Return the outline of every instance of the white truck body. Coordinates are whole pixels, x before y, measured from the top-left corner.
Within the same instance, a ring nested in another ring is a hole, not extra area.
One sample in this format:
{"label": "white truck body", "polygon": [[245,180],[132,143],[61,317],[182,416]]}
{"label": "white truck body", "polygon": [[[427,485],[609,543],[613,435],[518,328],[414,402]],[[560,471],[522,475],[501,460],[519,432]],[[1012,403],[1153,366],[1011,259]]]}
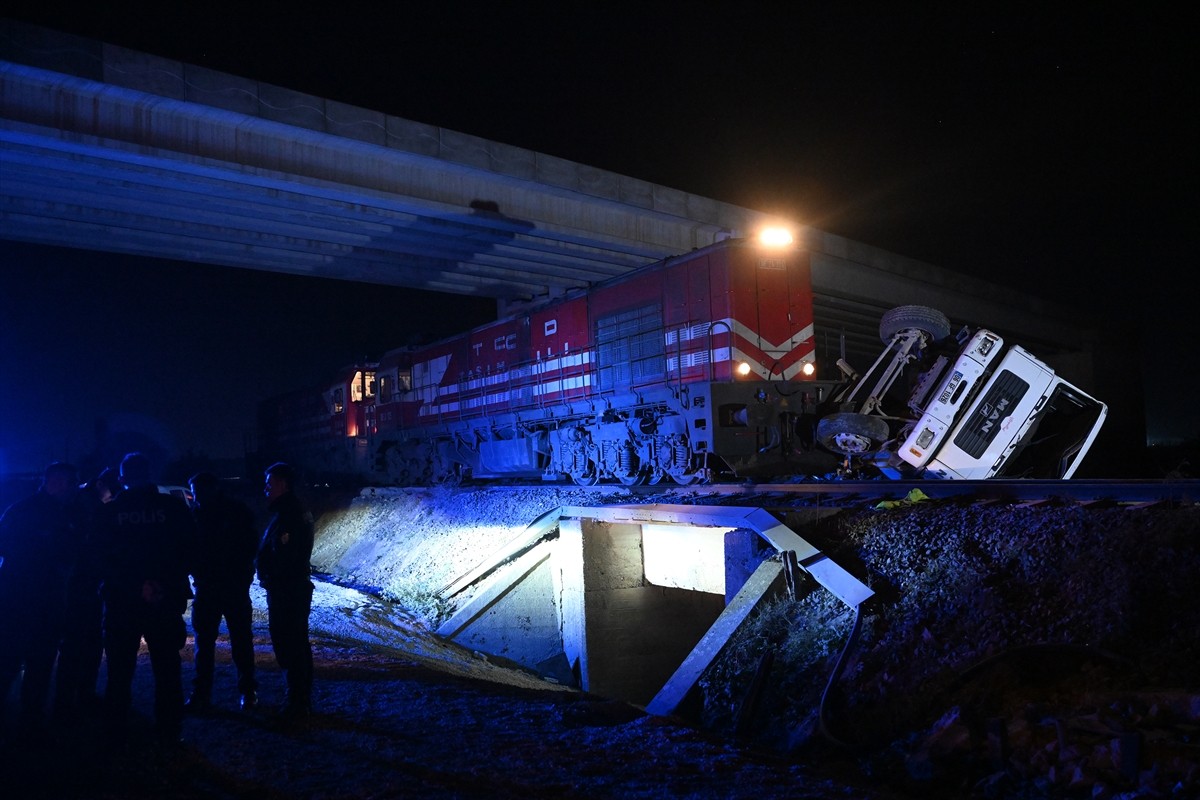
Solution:
{"label": "white truck body", "polygon": [[[974,378],[986,377],[986,383],[975,392],[956,390],[954,397],[971,399],[969,406],[955,406],[939,398],[923,415],[898,451],[899,457],[914,467],[924,467],[925,477],[947,479],[983,479],[997,477],[1022,477],[1022,473],[1033,470],[1036,477],[1070,479],[1094,442],[1107,414],[1107,406],[1056,375],[1054,371],[1023,348],[1013,345],[990,373],[976,372]],[[948,384],[967,382],[964,367],[960,362],[946,379]],[[966,351],[959,361],[969,361],[968,369],[977,364]],[[919,443],[928,439],[932,444],[922,448]],[[990,354],[993,358],[1001,349],[996,346]]]}
{"label": "white truck body", "polygon": [[1093,444],[1107,415],[1107,406],[1056,374],[1052,368],[1018,345],[1007,345],[1003,337],[987,329],[965,329],[951,337],[949,321],[937,310],[920,306],[900,306],[884,315],[879,332],[886,349],[863,376],[843,367],[854,379],[834,401],[836,412],[821,418],[817,428],[818,441],[826,448],[870,464],[890,478],[921,476],[936,479],[1032,478],[1065,479],[1072,477]]}

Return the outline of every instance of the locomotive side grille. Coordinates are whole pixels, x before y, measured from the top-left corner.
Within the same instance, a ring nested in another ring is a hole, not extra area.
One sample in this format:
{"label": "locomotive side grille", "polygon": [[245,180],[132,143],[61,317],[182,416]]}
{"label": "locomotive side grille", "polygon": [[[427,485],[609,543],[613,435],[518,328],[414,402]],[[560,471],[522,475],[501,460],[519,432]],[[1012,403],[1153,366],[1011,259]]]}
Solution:
{"label": "locomotive side grille", "polygon": [[610,391],[643,383],[664,375],[662,311],[657,305],[617,313],[598,320],[596,337],[599,387],[600,391]]}

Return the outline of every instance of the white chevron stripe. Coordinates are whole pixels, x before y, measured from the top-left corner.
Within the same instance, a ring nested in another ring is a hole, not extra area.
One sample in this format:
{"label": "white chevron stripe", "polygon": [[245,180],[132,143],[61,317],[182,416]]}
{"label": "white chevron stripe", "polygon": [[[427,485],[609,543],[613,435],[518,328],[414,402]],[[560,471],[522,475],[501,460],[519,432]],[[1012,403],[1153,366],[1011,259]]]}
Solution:
{"label": "white chevron stripe", "polygon": [[668,346],[683,342],[707,337],[714,327],[718,329],[714,332],[720,334],[722,326],[743,340],[761,343],[760,347],[764,352],[788,354],[800,345],[813,337],[815,328],[812,323],[782,342],[778,343],[771,342],[742,323],[732,318],[726,318],[710,323],[700,323],[684,328],[673,329],[666,332],[665,341]]}

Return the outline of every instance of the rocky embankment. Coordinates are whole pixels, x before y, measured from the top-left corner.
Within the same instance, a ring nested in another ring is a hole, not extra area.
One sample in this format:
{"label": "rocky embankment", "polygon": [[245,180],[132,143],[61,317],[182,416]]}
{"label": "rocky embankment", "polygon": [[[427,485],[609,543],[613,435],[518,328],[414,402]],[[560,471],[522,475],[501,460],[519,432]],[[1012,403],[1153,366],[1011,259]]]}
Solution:
{"label": "rocky embankment", "polygon": [[[846,508],[802,532],[877,592],[857,616],[811,581],[803,582],[796,598],[769,602],[734,638],[703,681],[704,707],[694,721],[709,731],[798,760],[825,759],[853,765],[860,777],[915,796],[996,797],[1199,797],[1200,788],[1200,507],[1101,508],[1051,503],[1033,506],[927,501],[897,508]],[[556,506],[651,502],[616,490],[609,494],[565,488],[518,490],[446,489],[366,494],[321,516],[315,566],[399,602],[431,621],[440,611],[437,592],[520,533],[526,523]]]}

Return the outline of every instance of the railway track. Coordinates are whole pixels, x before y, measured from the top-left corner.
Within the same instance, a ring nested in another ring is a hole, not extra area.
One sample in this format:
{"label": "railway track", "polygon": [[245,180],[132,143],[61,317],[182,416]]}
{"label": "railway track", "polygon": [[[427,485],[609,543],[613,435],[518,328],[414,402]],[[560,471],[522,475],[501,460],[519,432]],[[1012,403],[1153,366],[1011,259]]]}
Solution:
{"label": "railway track", "polygon": [[[740,483],[680,486],[664,485],[628,487],[605,485],[571,488],[586,492],[606,495],[616,491],[628,492],[631,502],[771,506],[870,506],[886,501],[905,500],[915,489],[931,500],[949,500],[978,503],[1012,503],[1031,505],[1047,503],[1141,507],[1153,505],[1188,506],[1200,504],[1200,480],[1152,480],[1074,479],[1065,481],[1045,480],[990,480],[976,481],[827,481],[792,483]],[[546,484],[490,486],[498,490],[544,488]]]}

